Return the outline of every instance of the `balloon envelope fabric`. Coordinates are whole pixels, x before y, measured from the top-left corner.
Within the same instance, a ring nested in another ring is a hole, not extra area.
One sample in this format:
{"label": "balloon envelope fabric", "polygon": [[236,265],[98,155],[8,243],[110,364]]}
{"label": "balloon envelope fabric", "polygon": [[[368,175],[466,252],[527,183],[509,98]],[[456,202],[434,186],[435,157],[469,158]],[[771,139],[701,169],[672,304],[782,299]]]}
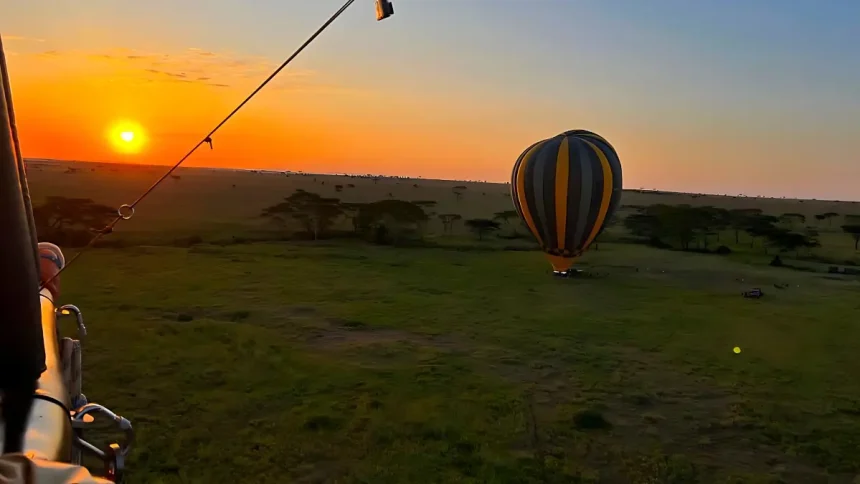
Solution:
{"label": "balloon envelope fabric", "polygon": [[516,210],[547,255],[555,271],[560,272],[570,269],[575,259],[581,255],[602,231],[606,222],[613,216],[619,205],[622,189],[622,172],[620,160],[613,146],[601,136],[587,130],[572,130],[533,144],[520,155],[512,170],[511,193]]}

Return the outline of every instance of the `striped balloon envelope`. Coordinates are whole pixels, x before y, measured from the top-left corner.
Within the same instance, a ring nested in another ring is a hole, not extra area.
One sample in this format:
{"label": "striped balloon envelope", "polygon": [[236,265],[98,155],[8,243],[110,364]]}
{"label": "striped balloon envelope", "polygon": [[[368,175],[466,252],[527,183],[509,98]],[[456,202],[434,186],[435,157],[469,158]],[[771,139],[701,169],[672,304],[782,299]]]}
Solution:
{"label": "striped balloon envelope", "polygon": [[572,130],[533,144],[522,153],[513,167],[511,183],[511,194],[516,210],[547,255],[555,272],[566,272],[602,231],[605,225],[618,208],[622,191],[622,167],[616,151],[608,141],[593,132],[582,130]]}

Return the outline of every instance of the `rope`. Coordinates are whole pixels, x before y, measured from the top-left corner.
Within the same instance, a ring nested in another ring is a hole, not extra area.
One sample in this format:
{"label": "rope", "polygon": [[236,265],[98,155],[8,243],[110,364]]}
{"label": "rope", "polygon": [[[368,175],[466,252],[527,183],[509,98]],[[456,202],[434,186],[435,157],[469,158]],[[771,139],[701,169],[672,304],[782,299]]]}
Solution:
{"label": "rope", "polygon": [[133,216],[135,207],[152,192],[166,179],[202,145],[212,143],[211,137],[254,97],[261,90],[272,80],[309,45],[356,0],[348,0],[291,55],[283,62],[252,92],[185,155],[147,189],[134,201],[130,204],[123,204],[117,211],[117,216],[106,227],[102,229],[79,251],[53,276],[40,285],[41,290],[59,275],[104,236],[112,232],[114,227],[122,220],[128,220]]}

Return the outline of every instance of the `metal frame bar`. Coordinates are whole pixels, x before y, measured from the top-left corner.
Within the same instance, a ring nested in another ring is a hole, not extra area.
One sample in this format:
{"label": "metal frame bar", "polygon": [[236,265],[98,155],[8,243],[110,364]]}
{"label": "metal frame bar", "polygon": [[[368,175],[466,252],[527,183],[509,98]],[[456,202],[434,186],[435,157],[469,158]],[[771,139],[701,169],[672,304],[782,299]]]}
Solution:
{"label": "metal frame bar", "polygon": [[[37,248],[22,158],[17,141],[11,99],[10,85],[3,46],[0,38],[0,107],[0,277],[3,281],[4,289],[0,294],[0,309],[3,313],[0,323],[0,389],[5,394],[3,406],[6,431],[4,439],[18,441],[18,429],[23,427],[31,408],[32,395],[27,396],[26,389],[31,389],[46,367],[45,343],[43,336],[40,306]],[[4,450],[14,451],[16,446],[4,442]]]}

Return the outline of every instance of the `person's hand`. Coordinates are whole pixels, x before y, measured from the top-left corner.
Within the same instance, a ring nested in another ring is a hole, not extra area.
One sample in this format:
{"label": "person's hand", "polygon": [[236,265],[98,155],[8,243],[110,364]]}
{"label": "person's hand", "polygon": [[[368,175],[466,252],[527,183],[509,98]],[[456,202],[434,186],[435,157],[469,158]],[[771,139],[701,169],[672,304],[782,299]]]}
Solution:
{"label": "person's hand", "polygon": [[54,300],[57,300],[60,294],[60,278],[56,277],[64,264],[63,258],[59,248],[50,243],[40,242],[39,247],[40,273],[40,284],[45,284],[46,281],[51,281],[44,286],[49,290]]}

